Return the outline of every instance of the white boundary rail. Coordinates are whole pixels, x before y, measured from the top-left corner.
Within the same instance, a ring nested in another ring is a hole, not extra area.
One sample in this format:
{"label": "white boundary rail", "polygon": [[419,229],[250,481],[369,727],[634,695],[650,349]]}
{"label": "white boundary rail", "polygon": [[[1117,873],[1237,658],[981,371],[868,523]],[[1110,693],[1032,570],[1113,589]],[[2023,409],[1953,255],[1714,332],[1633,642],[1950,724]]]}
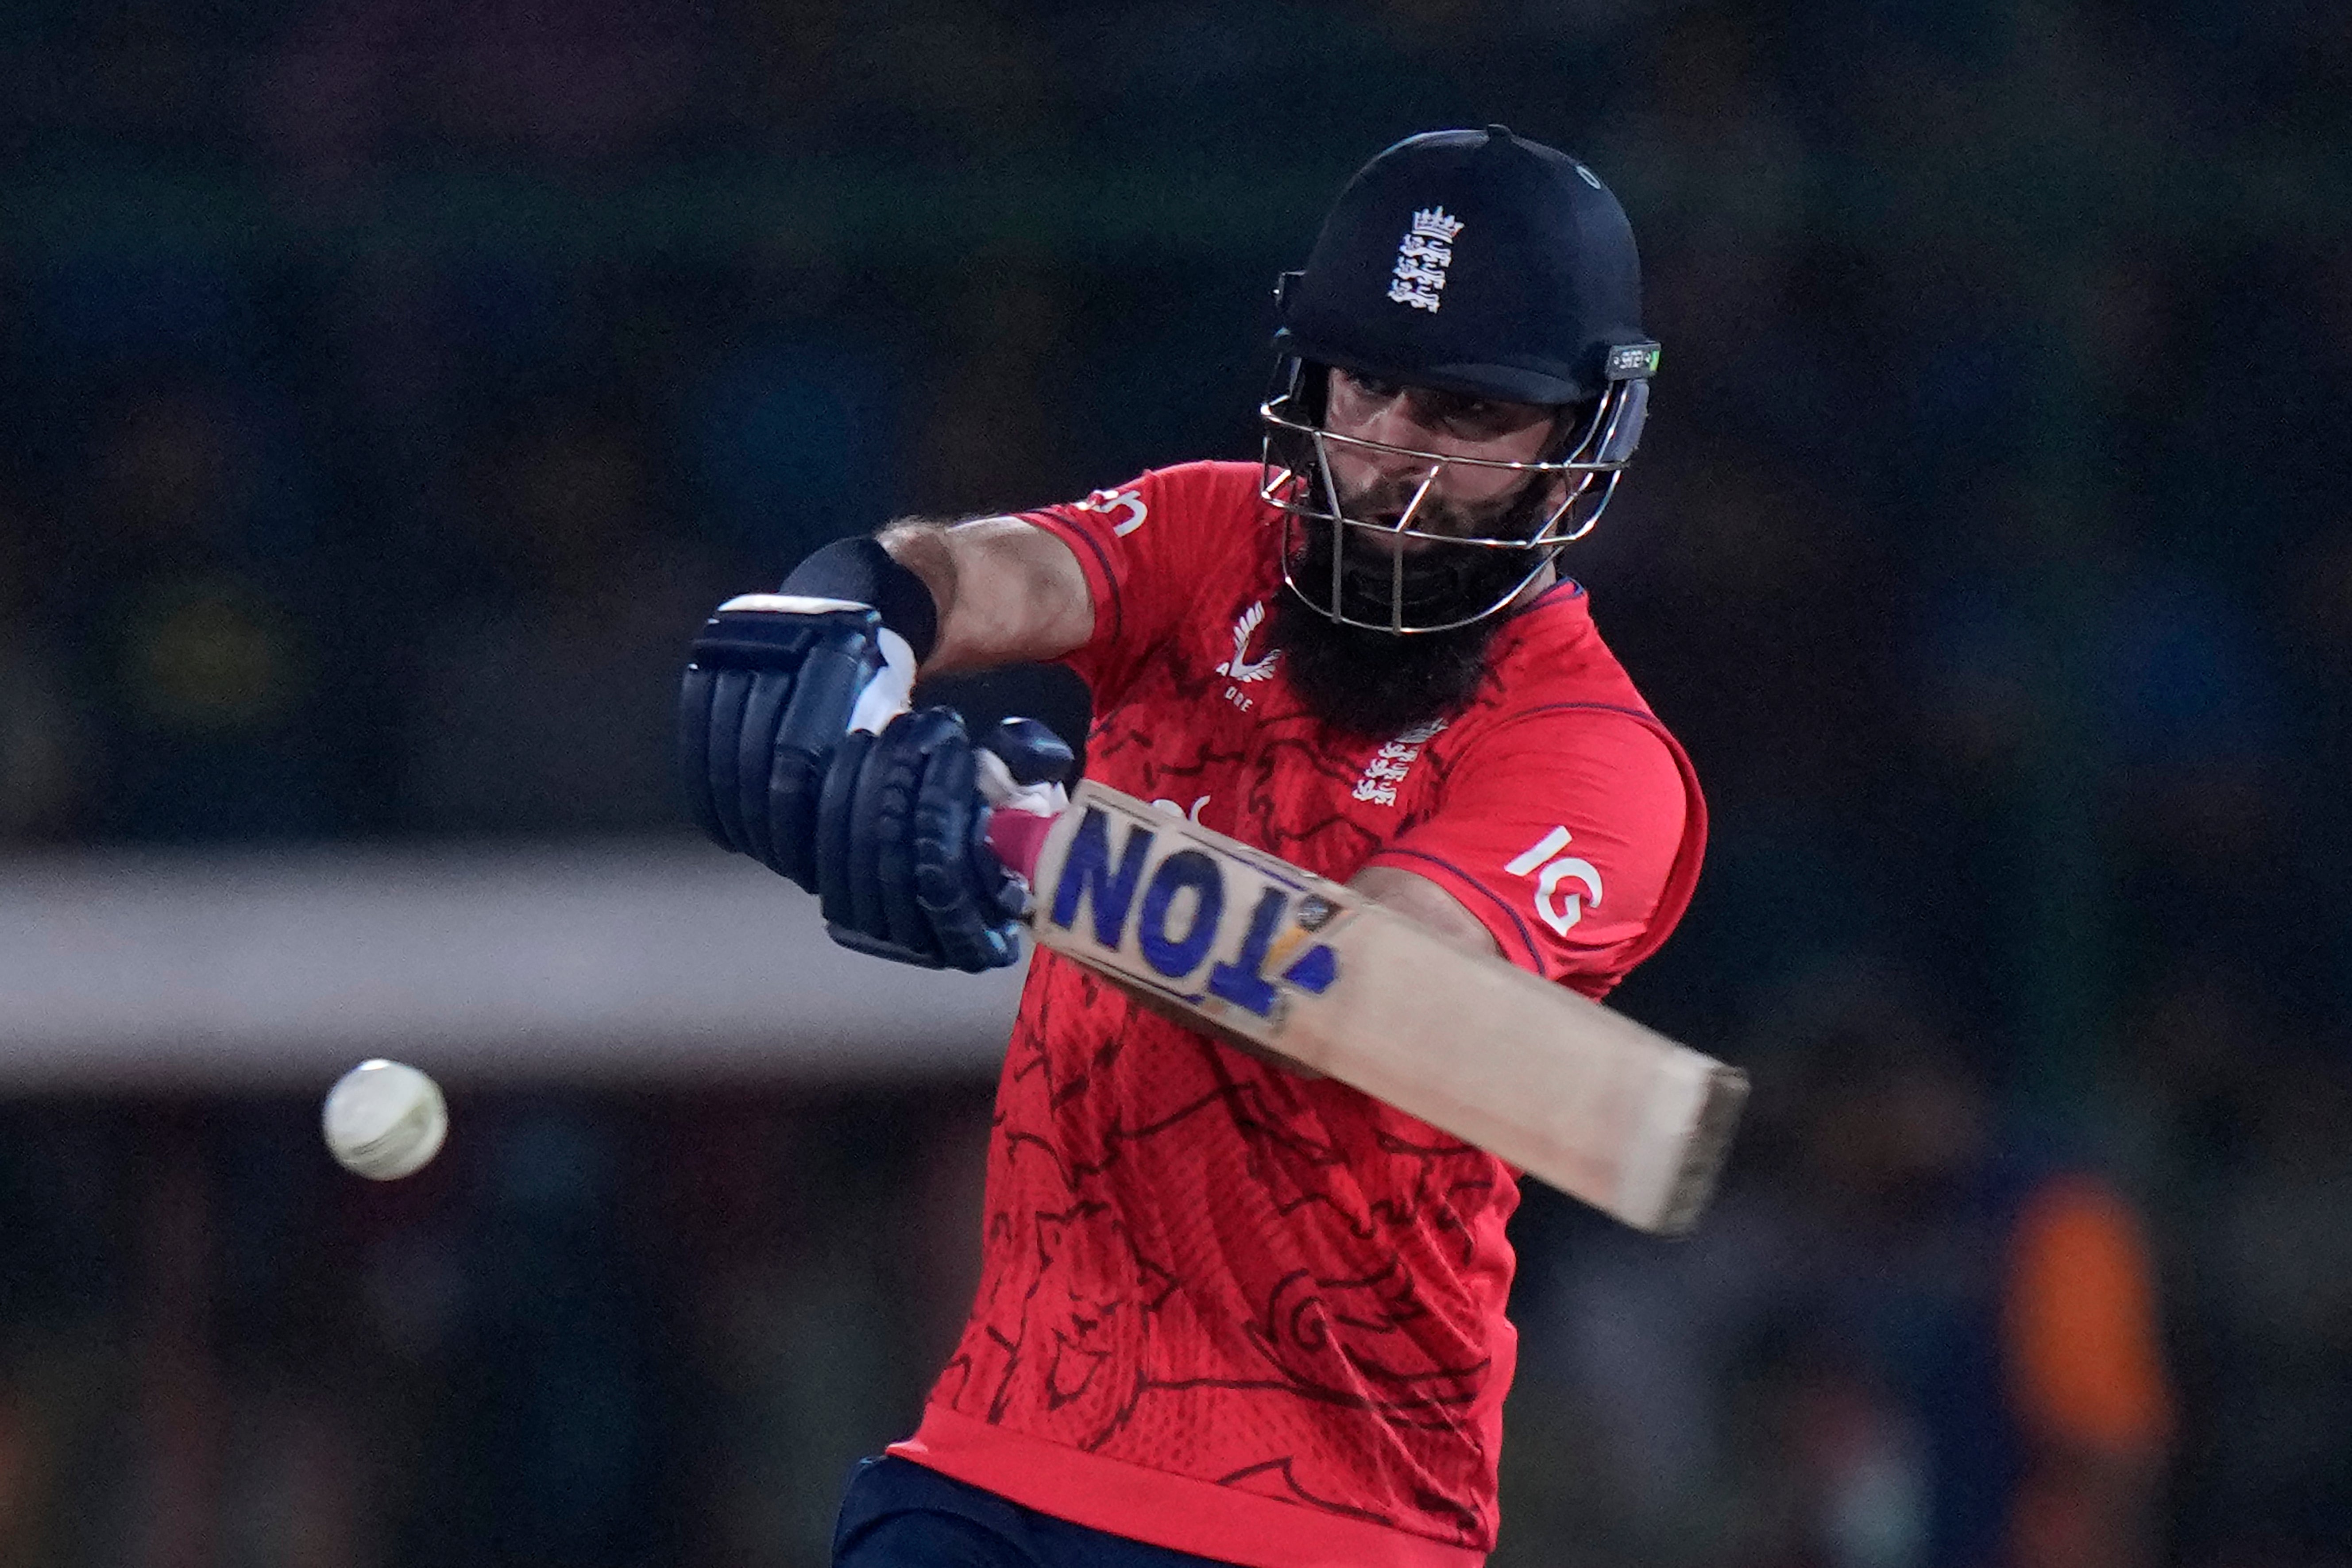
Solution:
{"label": "white boundary rail", "polygon": [[814,900],[761,868],[694,841],[516,846],[504,841],[414,847],[79,853],[0,858],[0,1092],[104,1087],[260,1087],[322,1081],[365,1055],[398,1056],[449,1079],[692,1079],[722,1076],[824,1079],[992,1074],[1009,1029],[1020,971],[979,977],[916,970],[843,951],[825,939]]}

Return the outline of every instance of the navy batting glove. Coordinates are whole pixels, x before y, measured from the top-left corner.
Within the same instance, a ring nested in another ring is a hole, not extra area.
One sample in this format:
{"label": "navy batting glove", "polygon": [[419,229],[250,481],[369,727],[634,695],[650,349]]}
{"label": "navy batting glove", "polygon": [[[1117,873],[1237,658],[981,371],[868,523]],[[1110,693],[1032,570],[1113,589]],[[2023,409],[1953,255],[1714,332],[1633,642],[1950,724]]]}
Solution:
{"label": "navy batting glove", "polygon": [[905,707],[916,664],[905,639],[885,627],[879,612],[860,603],[798,595],[751,595],[720,605],[695,641],[680,689],[679,744],[681,773],[691,816],[723,848],[751,856],[812,892],[817,888],[815,838],[824,783],[834,756],[853,731],[878,730]]}
{"label": "navy batting glove", "polygon": [[1076,759],[1070,745],[1041,721],[1021,717],[1005,718],[979,743],[1003,763],[1006,775],[1017,790],[1066,785],[1076,773]]}
{"label": "navy batting glove", "polygon": [[[855,736],[835,753],[826,777],[817,831],[818,889],[830,932],[843,946],[926,967],[979,972],[1011,964],[1018,960],[1017,921],[1028,897],[1025,884],[999,862],[985,840],[990,807],[982,773],[998,759],[974,745],[959,715],[948,708],[934,708],[903,715],[871,740]],[[990,739],[1013,752],[1024,783],[1041,782],[1057,766],[1066,775],[1069,750],[1034,721],[1022,721],[1045,735],[1047,743],[1034,744],[1025,730],[1000,731]]]}

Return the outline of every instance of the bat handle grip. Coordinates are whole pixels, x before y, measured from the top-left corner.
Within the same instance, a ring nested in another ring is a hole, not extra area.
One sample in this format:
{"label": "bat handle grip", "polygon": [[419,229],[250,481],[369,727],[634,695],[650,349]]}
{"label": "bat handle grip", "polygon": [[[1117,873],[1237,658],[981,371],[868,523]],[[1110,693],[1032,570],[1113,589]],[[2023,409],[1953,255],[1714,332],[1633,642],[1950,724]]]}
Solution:
{"label": "bat handle grip", "polygon": [[1032,881],[1046,837],[1058,816],[1002,806],[992,813],[986,833],[991,848],[1006,868]]}

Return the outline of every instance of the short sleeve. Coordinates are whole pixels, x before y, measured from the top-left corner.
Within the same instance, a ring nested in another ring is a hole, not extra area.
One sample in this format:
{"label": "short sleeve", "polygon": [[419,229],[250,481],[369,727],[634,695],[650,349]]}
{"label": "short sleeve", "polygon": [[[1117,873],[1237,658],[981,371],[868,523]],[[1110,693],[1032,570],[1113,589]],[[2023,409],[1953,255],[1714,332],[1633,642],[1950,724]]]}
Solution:
{"label": "short sleeve", "polygon": [[1663,941],[1686,901],[1704,834],[1704,810],[1676,751],[1645,718],[1610,707],[1562,705],[1510,719],[1472,742],[1446,773],[1437,809],[1374,855],[1370,862],[1412,871],[1442,886],[1482,922],[1513,962],[1592,996],[1602,994]]}
{"label": "short sleeve", "polygon": [[1145,657],[1169,637],[1183,610],[1193,605],[1205,574],[1235,549],[1253,522],[1255,466],[1229,463],[1196,463],[1147,472],[1126,485],[1095,491],[1082,500],[1016,514],[1068,543],[1084,572],[1095,612],[1093,636],[1062,659],[1086,679],[1099,707],[1123,692]]}

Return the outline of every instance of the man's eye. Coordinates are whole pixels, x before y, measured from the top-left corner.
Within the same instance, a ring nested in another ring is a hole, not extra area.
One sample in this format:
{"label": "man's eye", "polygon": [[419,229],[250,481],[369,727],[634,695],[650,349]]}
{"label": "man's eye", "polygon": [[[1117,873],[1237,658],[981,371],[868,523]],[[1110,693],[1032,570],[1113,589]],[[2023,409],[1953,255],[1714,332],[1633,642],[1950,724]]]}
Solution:
{"label": "man's eye", "polygon": [[1443,424],[1458,430],[1483,430],[1501,422],[1503,416],[1499,406],[1490,402],[1480,400],[1458,404],[1443,411],[1441,417]]}
{"label": "man's eye", "polygon": [[1395,395],[1400,389],[1399,384],[1381,378],[1346,372],[1349,385],[1361,395],[1376,400],[1383,400]]}

